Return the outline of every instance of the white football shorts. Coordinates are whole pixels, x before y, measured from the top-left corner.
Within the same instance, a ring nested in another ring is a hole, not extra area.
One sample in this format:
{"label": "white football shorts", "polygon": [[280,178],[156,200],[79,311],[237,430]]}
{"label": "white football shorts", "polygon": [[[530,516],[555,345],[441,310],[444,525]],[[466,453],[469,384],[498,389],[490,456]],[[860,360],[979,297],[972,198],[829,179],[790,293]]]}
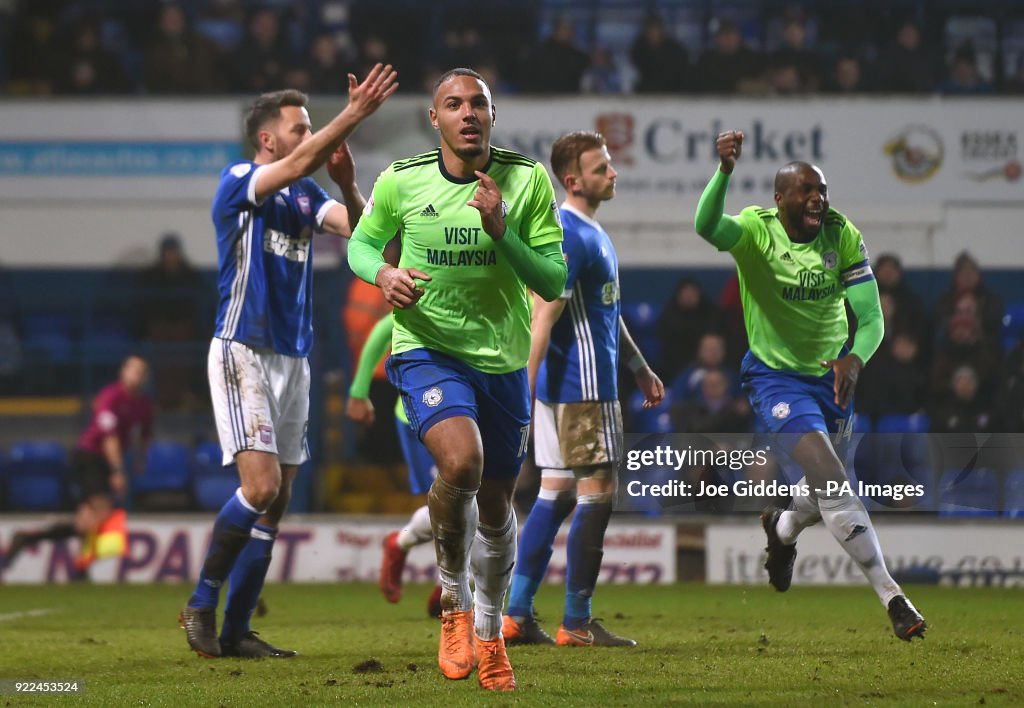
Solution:
{"label": "white football shorts", "polygon": [[[622,457],[623,433],[621,409],[618,401],[595,401],[564,403],[548,403],[536,400],[533,414],[534,452],[536,466],[544,470],[546,476],[573,476],[573,470],[584,471],[595,466],[616,466]],[[565,474],[559,475],[558,470],[564,470]]]}
{"label": "white football shorts", "polygon": [[281,355],[266,349],[255,349],[236,341],[213,338],[208,357],[208,375],[215,418],[225,466],[231,463],[238,451],[255,450],[276,454],[281,465],[298,465],[309,459],[307,436],[310,384],[310,371],[307,358]]}

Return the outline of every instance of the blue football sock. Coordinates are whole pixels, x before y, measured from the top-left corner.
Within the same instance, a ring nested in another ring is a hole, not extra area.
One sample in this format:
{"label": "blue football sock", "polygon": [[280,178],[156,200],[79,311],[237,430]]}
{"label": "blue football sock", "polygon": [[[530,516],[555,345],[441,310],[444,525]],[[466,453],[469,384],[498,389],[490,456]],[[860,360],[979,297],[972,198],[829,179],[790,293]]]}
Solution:
{"label": "blue football sock", "polygon": [[516,564],[512,579],[507,614],[519,618],[528,618],[533,616],[533,601],[540,583],[545,575],[552,554],[554,539],[562,522],[575,506],[575,498],[564,495],[554,498],[550,499],[538,497],[525,522],[520,539]]}
{"label": "blue football sock", "polygon": [[577,629],[591,618],[591,601],[601,566],[604,536],[612,511],[612,503],[605,501],[591,501],[581,496],[568,536],[567,551],[566,591],[563,624],[567,629]]}
{"label": "blue football sock", "polygon": [[248,541],[252,527],[262,514],[244,502],[240,488],[224,505],[216,518],[210,543],[196,588],[187,605],[196,608],[213,608],[217,606],[220,588],[228,577],[237,558]]}
{"label": "blue football sock", "polygon": [[250,630],[249,621],[257,605],[264,582],[271,560],[272,547],[277,535],[277,529],[255,523],[252,530],[251,536],[236,561],[229,578],[229,588],[221,632],[221,639],[231,641],[239,638]]}

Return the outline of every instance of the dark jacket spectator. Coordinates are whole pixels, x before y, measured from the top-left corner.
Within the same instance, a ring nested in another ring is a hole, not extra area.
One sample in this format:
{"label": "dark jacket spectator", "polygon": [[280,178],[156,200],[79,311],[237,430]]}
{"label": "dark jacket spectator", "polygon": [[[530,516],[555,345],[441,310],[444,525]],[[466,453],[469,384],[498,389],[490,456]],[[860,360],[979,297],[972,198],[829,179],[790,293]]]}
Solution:
{"label": "dark jacket spectator", "polygon": [[674,406],[674,427],[678,433],[741,433],[749,431],[752,419],[750,406],[745,397],[735,395],[731,392],[729,379],[723,370],[710,370],[702,379],[697,397]]}
{"label": "dark jacket spectator", "polygon": [[963,251],[956,257],[949,287],[937,298],[935,322],[941,334],[949,325],[949,321],[964,295],[971,295],[975,301],[977,315],[980,319],[984,336],[994,343],[999,341],[1000,337],[1004,307],[1001,298],[984,284],[978,263],[967,251]]}
{"label": "dark jacket spectator", "polygon": [[945,337],[937,351],[932,369],[930,394],[933,405],[949,395],[953,372],[963,366],[970,366],[975,372],[981,397],[990,400],[994,392],[995,381],[1000,372],[1001,357],[998,346],[984,336],[975,301],[972,295],[965,293],[958,302],[952,315],[949,319]]}
{"label": "dark jacket spectator", "polygon": [[670,381],[694,360],[701,335],[711,331],[717,331],[721,318],[721,314],[716,304],[710,300],[695,280],[685,277],[678,282],[657,323],[657,331],[660,341],[661,363],[657,370],[664,381]]}
{"label": "dark jacket spectator", "polygon": [[563,18],[557,21],[550,36],[541,42],[528,57],[522,81],[523,91],[535,93],[559,93],[578,94],[581,88],[582,78],[590,62],[589,55],[575,44],[573,24],[567,19]]}
{"label": "dark jacket spectator", "polygon": [[99,27],[96,23],[88,21],[76,26],[70,42],[64,51],[58,51],[59,57],[56,61],[57,74],[54,81],[54,88],[57,93],[74,94],[110,94],[127,92],[130,87],[118,57],[103,47],[101,43]]}
{"label": "dark jacket spectator", "polygon": [[759,61],[756,54],[744,45],[741,33],[735,23],[728,21],[718,22],[711,47],[701,54],[693,73],[699,90],[709,93],[731,94],[740,91],[744,82],[749,82],[757,78],[760,73]]}
{"label": "dark jacket spectator", "polygon": [[926,405],[928,386],[928,370],[922,363],[918,342],[914,335],[905,331],[897,331],[883,343],[879,350],[870,360],[862,372],[858,385],[856,406],[857,410],[875,420],[884,415],[893,414],[909,415],[923,411]]}
{"label": "dark jacket spectator", "polygon": [[930,91],[937,84],[934,60],[925,47],[922,41],[920,28],[913,21],[905,21],[898,29],[891,44],[883,54],[883,59],[879,62],[880,74],[880,83],[882,90],[901,93],[920,93]]}
{"label": "dark jacket spectator", "polygon": [[630,54],[632,62],[639,76],[635,89],[637,93],[678,93],[687,88],[687,71],[689,63],[689,56],[685,47],[675,39],[669,35],[662,18],[657,15],[650,15],[645,21],[641,32],[632,45]]}
{"label": "dark jacket spectator", "polygon": [[162,6],[158,17],[157,33],[146,51],[146,89],[152,93],[210,93],[227,91],[227,83],[223,73],[224,60],[217,46],[211,41],[193,31],[188,25],[184,11],[176,3]]}
{"label": "dark jacket spectator", "polygon": [[947,383],[948,394],[944,402],[940,403],[934,407],[931,416],[931,433],[980,433],[991,432],[994,428],[994,417],[987,399],[980,394],[978,371],[968,365],[962,365],[955,370]]}
{"label": "dark jacket spectator", "polygon": [[279,89],[283,84],[283,78],[289,66],[289,57],[286,40],[281,30],[281,18],[275,10],[268,8],[257,9],[248,19],[247,30],[236,56],[236,85],[239,91],[255,93],[259,93]]}

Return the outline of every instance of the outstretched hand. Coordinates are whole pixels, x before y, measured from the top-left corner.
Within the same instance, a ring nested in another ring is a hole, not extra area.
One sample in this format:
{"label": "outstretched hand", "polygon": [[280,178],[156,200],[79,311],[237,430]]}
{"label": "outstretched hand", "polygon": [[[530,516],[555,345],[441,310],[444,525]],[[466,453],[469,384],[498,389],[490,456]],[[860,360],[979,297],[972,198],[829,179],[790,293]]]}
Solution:
{"label": "outstretched hand", "polygon": [[326,166],[328,174],[333,181],[340,186],[351,185],[356,184],[356,170],[353,157],[349,148],[347,142],[342,142],[336,150],[331,155],[328,159]]}
{"label": "outstretched hand", "polygon": [[412,268],[397,268],[386,264],[377,272],[376,283],[380,288],[387,302],[397,309],[406,309],[415,305],[424,293],[423,287],[417,287],[414,279],[425,281],[430,281],[431,277],[419,270]]}
{"label": "outstretched hand", "polygon": [[721,171],[725,174],[731,174],[740,156],[744,137],[743,131],[728,131],[720,134],[716,140],[716,147],[721,163]]}
{"label": "outstretched hand", "polygon": [[823,368],[832,369],[835,377],[833,389],[834,393],[834,402],[842,408],[847,408],[852,398],[860,372],[864,365],[862,360],[856,354],[849,354],[840,358],[820,362]]}
{"label": "outstretched hand", "polygon": [[381,104],[398,89],[397,72],[393,69],[391,64],[384,66],[378,62],[369,73],[363,82],[359,83],[353,74],[348,74],[349,108],[355,112],[358,120],[365,118],[377,110]]}
{"label": "outstretched hand", "polygon": [[479,180],[477,191],[472,199],[466,203],[480,212],[482,225],[485,231],[495,240],[503,238],[505,231],[505,221],[502,204],[502,197],[500,189],[492,178],[487,174],[481,171],[474,171]]}

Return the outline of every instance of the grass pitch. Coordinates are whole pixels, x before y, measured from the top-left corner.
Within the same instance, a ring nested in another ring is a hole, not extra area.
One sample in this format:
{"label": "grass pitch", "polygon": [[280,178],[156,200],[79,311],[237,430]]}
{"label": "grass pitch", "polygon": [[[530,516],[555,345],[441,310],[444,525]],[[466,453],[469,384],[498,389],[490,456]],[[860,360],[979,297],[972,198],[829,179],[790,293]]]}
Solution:
{"label": "grass pitch", "polygon": [[[515,695],[489,695],[478,687],[475,676],[460,682],[445,681],[435,665],[439,624],[425,615],[426,586],[408,586],[401,604],[388,606],[372,585],[269,585],[264,593],[270,612],[253,626],[275,645],[298,649],[302,656],[288,660],[204,660],[189,651],[175,618],[191,589],[183,586],[0,586],[0,679],[81,680],[87,688],[82,696],[0,695],[0,705],[45,705],[69,702],[85,705],[262,706],[348,704],[379,705],[606,705],[663,704],[775,705],[820,704],[1024,704],[1024,597],[1018,589],[911,587],[911,598],[929,621],[928,640],[909,645],[893,637],[887,616],[869,588],[794,588],[784,595],[765,588],[678,585],[661,587],[599,587],[595,607],[611,629],[639,640],[636,649],[511,648],[509,653],[520,685]],[[561,615],[561,594],[556,587],[543,586],[537,606],[553,635]]]}

